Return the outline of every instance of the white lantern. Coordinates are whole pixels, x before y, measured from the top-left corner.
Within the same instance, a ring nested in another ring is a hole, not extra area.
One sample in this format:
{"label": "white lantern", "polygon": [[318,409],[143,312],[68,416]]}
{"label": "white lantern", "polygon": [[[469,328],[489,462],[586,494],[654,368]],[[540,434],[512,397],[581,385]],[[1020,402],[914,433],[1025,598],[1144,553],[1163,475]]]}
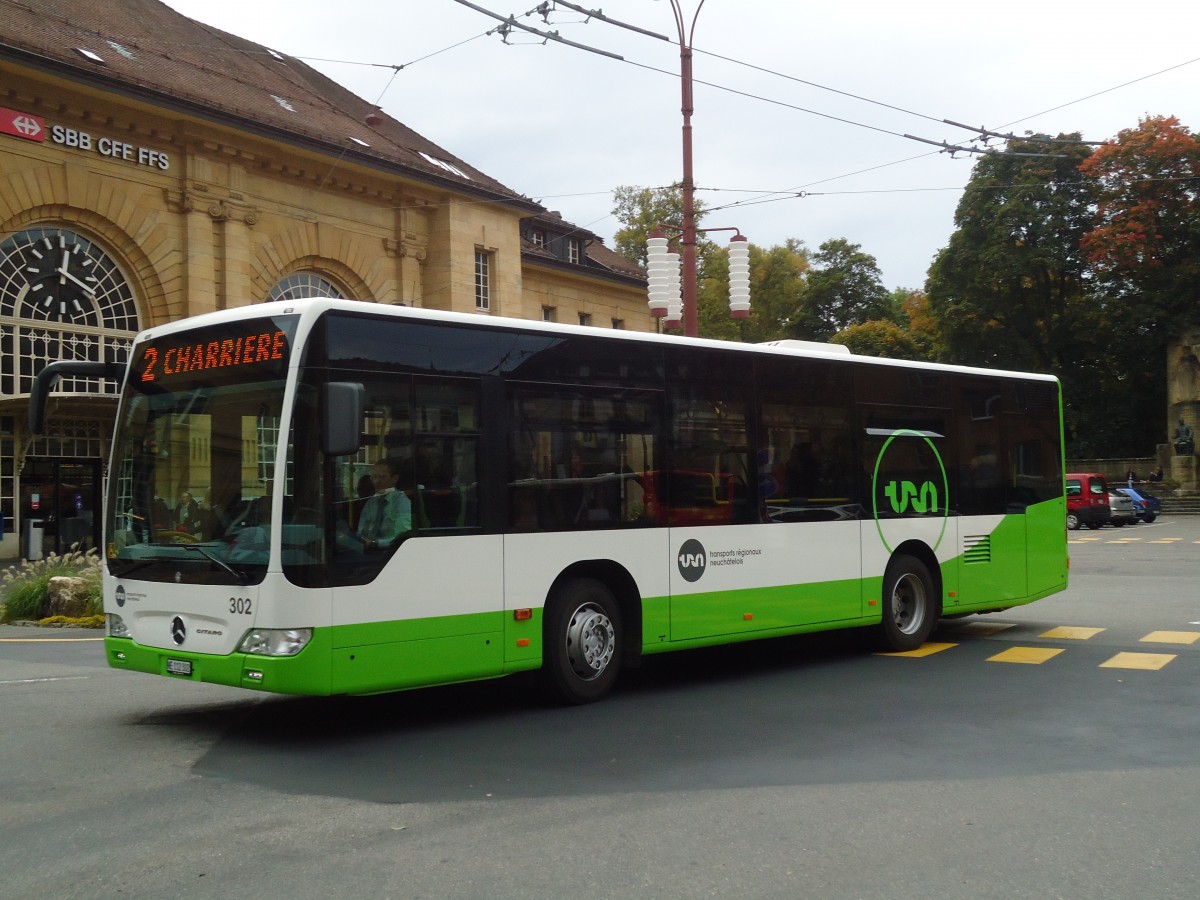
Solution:
{"label": "white lantern", "polygon": [[729,304],[731,316],[736,319],[749,318],[750,311],[749,242],[742,234],[736,234],[730,241],[728,250],[729,270]]}
{"label": "white lantern", "polygon": [[667,237],[660,232],[654,231],[648,237],[647,246],[648,305],[652,316],[659,318],[667,316],[670,298],[670,261],[667,249],[668,243]]}
{"label": "white lantern", "polygon": [[680,254],[676,252],[667,252],[669,264],[668,305],[665,323],[668,327],[680,327],[682,320],[681,271]]}

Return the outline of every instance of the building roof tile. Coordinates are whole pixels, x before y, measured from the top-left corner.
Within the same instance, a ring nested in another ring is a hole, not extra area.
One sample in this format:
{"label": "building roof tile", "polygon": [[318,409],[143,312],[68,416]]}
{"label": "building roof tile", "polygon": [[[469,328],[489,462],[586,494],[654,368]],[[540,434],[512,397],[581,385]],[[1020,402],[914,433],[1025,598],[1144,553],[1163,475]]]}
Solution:
{"label": "building roof tile", "polygon": [[[0,54],[140,95],[169,106],[180,106],[246,127],[262,129],[387,167],[398,167],[421,180],[453,185],[468,192],[498,195],[530,211],[540,207],[404,125],[298,59],[193,20],[154,0],[0,0]],[[366,118],[377,114],[379,124],[367,125]]]}
{"label": "building roof tile", "polygon": [[[591,264],[620,275],[645,278],[642,268],[603,245],[602,239],[510,189],[393,118],[297,58],[191,19],[156,0],[0,0],[0,56],[171,107],[249,130],[265,131],[275,138],[306,143],[328,152],[403,172],[405,176],[478,195],[492,196],[532,214],[538,222],[578,234]],[[553,254],[522,241],[523,254],[554,260]]]}

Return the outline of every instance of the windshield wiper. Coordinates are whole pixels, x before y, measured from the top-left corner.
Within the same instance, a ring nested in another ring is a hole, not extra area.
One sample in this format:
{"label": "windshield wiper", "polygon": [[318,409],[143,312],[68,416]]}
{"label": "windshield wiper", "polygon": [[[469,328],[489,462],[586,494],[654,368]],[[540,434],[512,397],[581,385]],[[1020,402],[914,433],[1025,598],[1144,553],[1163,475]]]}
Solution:
{"label": "windshield wiper", "polygon": [[114,576],[120,578],[124,577],[139,569],[164,561],[159,558],[145,558],[130,561],[125,567],[113,572]]}
{"label": "windshield wiper", "polygon": [[178,547],[185,550],[198,552],[209,560],[217,565],[235,577],[240,585],[247,585],[247,578],[245,574],[234,569],[218,557],[211,553],[201,545],[197,544],[179,544]]}

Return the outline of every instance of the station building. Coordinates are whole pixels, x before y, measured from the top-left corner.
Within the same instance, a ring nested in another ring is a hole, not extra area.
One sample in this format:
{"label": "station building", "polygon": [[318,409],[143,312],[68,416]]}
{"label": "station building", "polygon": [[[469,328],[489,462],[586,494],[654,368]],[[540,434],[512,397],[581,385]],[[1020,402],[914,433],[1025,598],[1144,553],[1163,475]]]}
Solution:
{"label": "station building", "polygon": [[99,508],[117,387],[94,379],[64,380],[48,405],[46,433],[34,436],[27,428],[28,398],[34,377],[48,362],[65,359],[124,361],[136,332],[164,322],[214,310],[312,295],[635,330],[656,330],[646,304],[644,273],[600,240],[433,143],[295,58],[199,23],[154,0],[0,0],[0,524],[0,561],[98,545]]}

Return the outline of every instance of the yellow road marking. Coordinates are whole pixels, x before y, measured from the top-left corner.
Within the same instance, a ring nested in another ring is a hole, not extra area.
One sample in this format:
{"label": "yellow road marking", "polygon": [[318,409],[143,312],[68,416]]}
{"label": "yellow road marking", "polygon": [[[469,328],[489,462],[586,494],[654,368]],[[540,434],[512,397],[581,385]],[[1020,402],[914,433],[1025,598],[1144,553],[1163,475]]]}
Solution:
{"label": "yellow road marking", "polygon": [[884,656],[917,658],[926,657],[934,654],[958,646],[954,643],[944,643],[930,642],[917,649],[912,651],[901,652],[879,653],[874,655]]}
{"label": "yellow road marking", "polygon": [[1140,639],[1141,642],[1181,644],[1190,645],[1200,639],[1200,632],[1170,631],[1161,630],[1152,632]]}
{"label": "yellow road marking", "polygon": [[1060,626],[1041,633],[1040,637],[1053,639],[1086,640],[1107,629],[1102,628],[1088,627]]}
{"label": "yellow road marking", "polygon": [[988,659],[988,661],[1027,664],[1041,664],[1062,653],[1063,649],[1049,648],[1013,647]]}
{"label": "yellow road marking", "polygon": [[[1170,544],[1181,541],[1183,538],[1166,538],[1162,539],[1154,540],[1148,542],[1148,543],[1159,544]],[[1200,541],[1198,541],[1194,543],[1200,543]]]}
{"label": "yellow road marking", "polygon": [[1173,654],[1156,654],[1125,652],[1121,652],[1098,666],[1104,668],[1113,668],[1147,670],[1160,670],[1177,657]]}

